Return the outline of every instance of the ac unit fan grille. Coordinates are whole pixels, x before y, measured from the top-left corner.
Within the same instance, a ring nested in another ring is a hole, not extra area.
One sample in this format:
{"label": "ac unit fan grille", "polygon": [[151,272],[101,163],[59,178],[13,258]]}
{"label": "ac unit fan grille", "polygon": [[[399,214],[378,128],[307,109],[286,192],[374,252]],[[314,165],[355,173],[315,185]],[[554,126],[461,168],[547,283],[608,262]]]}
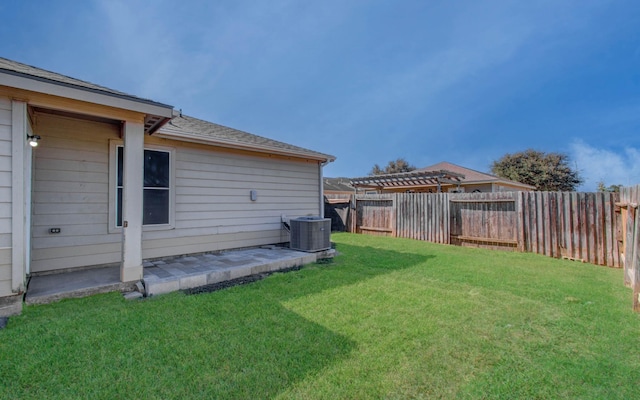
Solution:
{"label": "ac unit fan grille", "polygon": [[331,247],[330,239],[331,225],[331,219],[315,217],[293,219],[290,221],[291,233],[290,248],[308,252],[315,252],[330,249]]}

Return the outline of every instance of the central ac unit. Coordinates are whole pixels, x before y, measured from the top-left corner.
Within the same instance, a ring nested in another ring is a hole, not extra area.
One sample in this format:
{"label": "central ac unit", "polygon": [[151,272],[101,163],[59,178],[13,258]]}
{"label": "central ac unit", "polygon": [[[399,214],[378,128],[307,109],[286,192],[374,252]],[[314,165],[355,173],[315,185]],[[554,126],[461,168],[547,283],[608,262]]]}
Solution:
{"label": "central ac unit", "polygon": [[330,249],[331,247],[330,239],[331,225],[331,219],[318,217],[303,217],[290,220],[290,232],[291,236],[289,248],[309,252],[315,252]]}

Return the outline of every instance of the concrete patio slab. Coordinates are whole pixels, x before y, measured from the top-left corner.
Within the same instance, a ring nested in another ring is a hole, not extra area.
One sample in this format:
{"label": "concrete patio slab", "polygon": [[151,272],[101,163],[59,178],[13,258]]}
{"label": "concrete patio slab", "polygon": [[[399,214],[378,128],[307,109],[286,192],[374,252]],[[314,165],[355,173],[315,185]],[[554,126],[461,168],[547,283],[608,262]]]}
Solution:
{"label": "concrete patio slab", "polygon": [[135,287],[135,283],[124,283],[120,282],[120,269],[118,265],[112,266],[39,276],[35,276],[30,279],[25,298],[25,304],[40,304],[53,302],[65,298],[73,298],[114,291],[133,291]]}
{"label": "concrete patio slab", "polygon": [[[253,275],[277,271],[312,263],[320,259],[333,257],[335,251],[331,250],[315,253],[308,253],[274,246],[264,248],[246,249],[222,252],[183,256],[144,261],[143,280],[145,296],[151,296],[213,284]],[[26,304],[40,304],[53,302],[64,298],[88,296],[94,294],[115,291],[126,293],[136,290],[136,282],[120,283],[120,269],[118,265],[104,267],[48,275],[34,276],[30,280],[25,299]]]}
{"label": "concrete patio slab", "polygon": [[157,295],[179,290],[191,289],[197,287],[212,284],[267,272],[271,272],[316,262],[318,258],[325,258],[330,254],[326,252],[316,253],[307,253],[279,247],[268,247],[270,248],[247,249],[222,253],[218,255],[206,254],[175,258],[170,261],[166,260],[150,261],[153,266],[144,269],[144,283],[147,296]]}

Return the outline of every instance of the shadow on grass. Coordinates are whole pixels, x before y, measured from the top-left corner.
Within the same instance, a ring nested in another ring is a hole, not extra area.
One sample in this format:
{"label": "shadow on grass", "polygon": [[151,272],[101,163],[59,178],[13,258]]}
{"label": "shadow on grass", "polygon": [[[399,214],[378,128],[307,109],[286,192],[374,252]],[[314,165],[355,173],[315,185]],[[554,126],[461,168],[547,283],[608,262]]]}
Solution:
{"label": "shadow on grass", "polygon": [[343,255],[331,263],[307,266],[301,270],[272,276],[264,281],[211,293],[188,296],[178,293],[136,302],[126,302],[117,294],[101,295],[83,299],[66,300],[56,304],[26,307],[22,315],[11,319],[8,328],[0,332],[0,390],[9,398],[66,398],[75,397],[126,398],[132,396],[150,398],[268,398],[284,392],[297,383],[348,357],[356,348],[355,342],[285,308],[282,301],[356,283],[425,262],[432,256],[400,253],[378,248],[341,244],[338,249]]}
{"label": "shadow on grass", "polygon": [[304,378],[347,356],[355,347],[353,342],[284,308],[279,304],[245,290],[229,290],[198,296],[174,294],[134,303],[126,303],[117,294],[101,295],[82,300],[67,300],[53,305],[27,307],[23,315],[12,319],[9,327],[0,333],[0,389],[6,398],[127,398],[133,396],[143,398],[271,398]]}
{"label": "shadow on grass", "polygon": [[[280,286],[280,290],[273,292],[281,302],[297,297],[311,295],[323,291],[356,284],[363,281],[425,263],[435,258],[435,255],[408,253],[401,253],[396,251],[371,247],[340,243],[337,248],[340,254],[333,262],[322,262],[305,266],[302,270],[283,274],[275,274],[269,282],[275,287]],[[261,285],[256,285],[254,289],[260,289]]]}

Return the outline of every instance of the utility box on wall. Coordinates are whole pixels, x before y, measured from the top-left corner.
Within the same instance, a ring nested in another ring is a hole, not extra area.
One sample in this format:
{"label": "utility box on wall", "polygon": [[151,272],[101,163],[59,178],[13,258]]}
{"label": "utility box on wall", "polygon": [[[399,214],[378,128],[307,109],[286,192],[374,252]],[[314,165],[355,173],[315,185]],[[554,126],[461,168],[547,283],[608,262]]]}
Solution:
{"label": "utility box on wall", "polygon": [[331,219],[318,217],[302,217],[290,220],[290,231],[291,235],[290,244],[291,249],[309,252],[315,252],[330,249],[331,247],[330,239],[331,227]]}

